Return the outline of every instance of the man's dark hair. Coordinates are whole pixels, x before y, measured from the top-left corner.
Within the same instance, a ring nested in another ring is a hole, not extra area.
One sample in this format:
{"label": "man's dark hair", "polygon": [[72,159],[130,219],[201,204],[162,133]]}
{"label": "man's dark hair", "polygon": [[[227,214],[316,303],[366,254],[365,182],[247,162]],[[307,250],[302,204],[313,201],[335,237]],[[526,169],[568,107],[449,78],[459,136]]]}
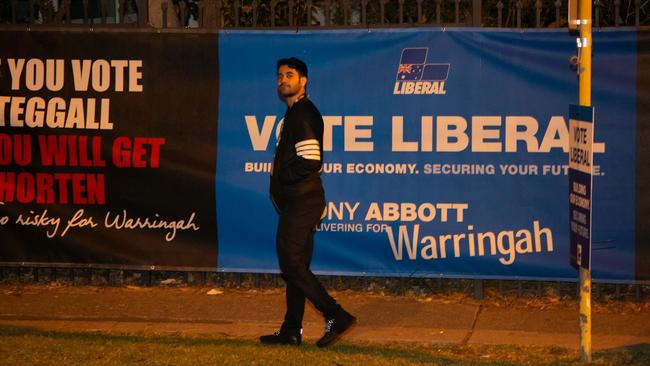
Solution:
{"label": "man's dark hair", "polygon": [[297,70],[300,76],[308,77],[308,72],[307,65],[302,61],[294,57],[285,58],[278,60],[277,65],[277,69],[284,65],[288,66],[290,68]]}

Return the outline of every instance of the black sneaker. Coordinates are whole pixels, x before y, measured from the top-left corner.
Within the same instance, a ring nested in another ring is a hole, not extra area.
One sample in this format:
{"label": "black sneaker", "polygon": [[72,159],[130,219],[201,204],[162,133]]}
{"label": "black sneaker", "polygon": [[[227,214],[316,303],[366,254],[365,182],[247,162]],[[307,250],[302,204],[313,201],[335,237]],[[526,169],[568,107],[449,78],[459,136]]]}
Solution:
{"label": "black sneaker", "polygon": [[297,346],[301,344],[301,336],[302,330],[298,333],[294,333],[286,332],[279,330],[270,335],[265,335],[260,337],[260,342],[263,344],[289,345]]}
{"label": "black sneaker", "polygon": [[350,314],[344,311],[341,312],[341,313],[332,318],[327,319],[324,335],[317,341],[317,347],[324,347],[329,345],[335,342],[351,327],[356,323],[356,318]]}

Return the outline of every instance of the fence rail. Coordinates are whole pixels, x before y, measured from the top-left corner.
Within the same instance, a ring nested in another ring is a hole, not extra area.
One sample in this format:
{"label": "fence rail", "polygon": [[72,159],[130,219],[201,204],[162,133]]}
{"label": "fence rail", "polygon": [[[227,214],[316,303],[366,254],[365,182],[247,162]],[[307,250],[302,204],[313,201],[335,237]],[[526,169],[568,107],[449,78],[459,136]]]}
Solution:
{"label": "fence rail", "polygon": [[[531,28],[551,28],[566,27],[568,0],[3,0],[0,6],[0,24],[36,26],[40,24],[63,26],[105,26],[173,28],[265,28],[288,27],[361,27],[384,26],[441,26]],[[594,0],[594,27],[650,26],[650,0]]]}
{"label": "fence rail", "polygon": [[[241,273],[232,273],[212,271],[176,271],[100,268],[90,268],[83,266],[51,267],[44,266],[0,266],[0,283],[11,284],[26,284],[61,283],[71,285],[92,285],[115,286],[134,285],[147,286],[214,286],[228,288],[277,288],[285,286],[279,274]],[[478,299],[494,295],[524,297],[556,296],[562,298],[577,298],[579,287],[578,282],[540,280],[494,279],[473,279],[438,277],[434,278],[333,276],[319,276],[326,287],[333,290],[348,290],[387,293],[401,295],[436,294],[446,294],[461,293]],[[594,282],[594,299],[601,300],[646,301],[650,296],[650,284],[642,281],[636,283]]]}
{"label": "fence rail", "polygon": [[[0,24],[20,27],[46,25],[65,27],[107,27],[160,28],[176,27],[213,29],[226,28],[325,27],[408,26],[440,26],[538,28],[566,27],[567,0],[561,0],[385,0],[181,0],[177,1],[165,0],[3,0],[0,4]],[[163,272],[158,269],[119,269],[111,265],[101,268],[93,268],[71,265],[55,267],[50,264],[36,265],[0,265],[0,280],[9,278],[24,279],[26,274],[36,283],[45,277],[52,282],[63,275],[73,282],[81,276],[104,275],[107,279],[118,270],[123,279],[134,272],[144,285],[155,284],[155,276]],[[622,0],[604,1],[596,0],[594,10],[594,26],[599,27],[650,26],[650,0]],[[650,294],[649,284],[604,283],[595,287],[597,295],[601,288],[612,289],[617,297],[623,291],[632,291],[637,300]],[[475,296],[482,297],[484,289],[491,280],[451,279],[442,278],[434,280],[439,288],[453,281],[470,281]],[[243,274],[220,274],[215,272],[198,270],[199,282],[204,284],[212,276],[235,276],[235,282],[242,281]],[[515,284],[520,296],[531,281],[494,280],[499,288]],[[557,287],[559,294],[562,286],[577,286],[560,282],[537,281],[533,286],[538,295],[549,283]],[[431,279],[387,279],[382,281],[418,281],[423,284],[431,284]],[[250,275],[255,281],[266,280],[265,275]],[[275,284],[279,281],[277,276],[270,276]],[[186,269],[183,276],[187,276],[192,270]]]}

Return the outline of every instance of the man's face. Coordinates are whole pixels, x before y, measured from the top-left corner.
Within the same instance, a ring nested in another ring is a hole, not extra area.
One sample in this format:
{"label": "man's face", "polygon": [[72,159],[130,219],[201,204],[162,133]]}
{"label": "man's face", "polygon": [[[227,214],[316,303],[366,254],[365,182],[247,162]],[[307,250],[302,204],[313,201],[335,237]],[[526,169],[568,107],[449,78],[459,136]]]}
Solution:
{"label": "man's face", "polygon": [[300,75],[297,70],[291,68],[286,65],[282,65],[278,68],[277,75],[277,80],[278,92],[282,97],[287,98],[292,97],[299,94],[304,93],[306,84],[307,82],[307,78]]}

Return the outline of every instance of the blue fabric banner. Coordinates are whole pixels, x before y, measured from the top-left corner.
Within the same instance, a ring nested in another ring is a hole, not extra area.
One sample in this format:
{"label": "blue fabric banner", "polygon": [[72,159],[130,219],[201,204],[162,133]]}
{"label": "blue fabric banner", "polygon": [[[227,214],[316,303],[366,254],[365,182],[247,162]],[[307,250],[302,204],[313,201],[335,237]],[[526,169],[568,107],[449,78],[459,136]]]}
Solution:
{"label": "blue fabric banner", "polygon": [[[277,218],[268,194],[269,173],[280,122],[286,108],[276,95],[275,64],[280,57],[297,56],[309,65],[308,94],[323,114],[325,122],[323,179],[328,203],[327,214],[316,234],[313,271],[325,274],[563,279],[575,279],[578,273],[569,265],[568,169],[568,105],[577,103],[577,75],[570,67],[569,58],[576,53],[575,39],[563,30],[528,31],[465,29],[385,29],[377,30],[303,31],[228,31],[219,34],[220,89],[216,188],[220,270],[230,271],[278,272],[274,241]],[[635,256],[635,200],[636,32],[623,30],[594,33],[593,100],[599,122],[594,134],[593,247],[592,267],[595,280],[634,280]]]}

